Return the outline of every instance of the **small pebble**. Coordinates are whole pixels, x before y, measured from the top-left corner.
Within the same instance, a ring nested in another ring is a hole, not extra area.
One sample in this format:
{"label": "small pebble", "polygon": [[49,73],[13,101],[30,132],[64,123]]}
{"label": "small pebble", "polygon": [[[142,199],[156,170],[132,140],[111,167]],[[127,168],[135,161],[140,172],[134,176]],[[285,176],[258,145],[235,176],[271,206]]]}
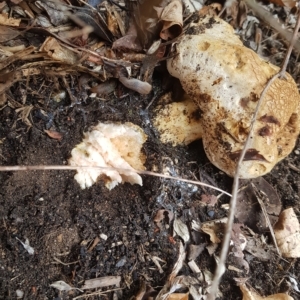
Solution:
{"label": "small pebble", "polygon": [[118,268],[124,266],[126,262],[126,257],[121,258],[117,263],[116,266]]}
{"label": "small pebble", "polygon": [[297,150],[294,150],[294,152],[297,156],[298,154],[299,156],[300,152],[297,148]]}
{"label": "small pebble", "polygon": [[216,213],[212,210],[210,211],[207,212],[207,213],[210,218],[212,218],[214,215]]}
{"label": "small pebble", "polygon": [[17,299],[19,299],[23,298],[24,294],[24,292],[23,291],[18,289],[19,290],[16,290]]}

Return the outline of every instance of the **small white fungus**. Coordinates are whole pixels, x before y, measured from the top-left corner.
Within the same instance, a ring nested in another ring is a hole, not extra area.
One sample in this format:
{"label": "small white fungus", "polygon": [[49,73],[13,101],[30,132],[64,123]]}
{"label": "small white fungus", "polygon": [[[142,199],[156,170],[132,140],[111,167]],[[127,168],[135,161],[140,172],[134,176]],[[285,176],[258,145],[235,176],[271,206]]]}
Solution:
{"label": "small white fungus", "polygon": [[128,182],[132,184],[137,184],[142,185],[142,178],[137,174],[135,170],[144,170],[144,165],[145,157],[141,152],[142,145],[146,141],[147,137],[141,128],[131,123],[120,124],[116,123],[100,123],[84,134],[83,142],[79,144],[72,150],[71,155],[72,156],[69,160],[69,165],[74,166],[94,166],[116,168],[116,170],[109,170],[92,168],[90,169],[78,169],[74,178],[80,185],[82,189],[89,187],[96,182],[99,177],[105,181],[106,187],[110,190],[120,183]]}

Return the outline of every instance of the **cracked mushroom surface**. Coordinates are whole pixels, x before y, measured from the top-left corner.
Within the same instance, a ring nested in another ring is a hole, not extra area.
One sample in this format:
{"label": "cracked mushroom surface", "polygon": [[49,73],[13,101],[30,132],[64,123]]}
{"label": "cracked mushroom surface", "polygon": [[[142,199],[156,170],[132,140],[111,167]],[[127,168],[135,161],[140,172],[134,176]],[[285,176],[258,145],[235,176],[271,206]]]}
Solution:
{"label": "cracked mushroom surface", "polygon": [[[199,20],[191,25],[184,36],[174,45],[174,57],[168,60],[167,67],[171,75],[179,79],[185,92],[199,107],[202,113],[200,119],[204,149],[211,162],[230,176],[234,176],[238,159],[248,135],[252,117],[261,93],[269,79],[278,72],[279,68],[263,60],[253,51],[245,47],[230,25],[217,17],[207,16],[203,17],[199,16]],[[257,119],[255,123],[252,137],[241,170],[241,178],[254,178],[265,174],[273,168],[276,163],[288,155],[293,149],[300,130],[299,114],[300,110],[300,98],[296,83],[290,75],[286,73],[286,79],[276,79],[270,87],[262,100]]]}

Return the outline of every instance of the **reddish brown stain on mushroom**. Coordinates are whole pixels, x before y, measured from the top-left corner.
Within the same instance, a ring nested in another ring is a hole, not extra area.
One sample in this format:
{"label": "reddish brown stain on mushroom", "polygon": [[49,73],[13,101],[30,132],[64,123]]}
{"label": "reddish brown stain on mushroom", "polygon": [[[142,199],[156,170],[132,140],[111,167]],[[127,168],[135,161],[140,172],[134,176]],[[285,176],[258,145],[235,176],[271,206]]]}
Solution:
{"label": "reddish brown stain on mushroom", "polygon": [[277,125],[280,126],[280,123],[276,117],[270,115],[268,116],[269,115],[266,115],[262,116],[260,119],[259,117],[259,121],[265,122],[268,123],[272,123]]}
{"label": "reddish brown stain on mushroom", "polygon": [[267,125],[258,130],[258,134],[261,136],[268,136],[272,135],[272,130],[270,126]]}
{"label": "reddish brown stain on mushroom", "polygon": [[[268,162],[263,155],[262,155],[255,149],[248,149],[245,154],[243,162],[244,161],[248,161],[252,160],[259,161]],[[230,153],[229,154],[230,159],[237,161],[239,158],[241,154],[242,150],[240,150]]]}

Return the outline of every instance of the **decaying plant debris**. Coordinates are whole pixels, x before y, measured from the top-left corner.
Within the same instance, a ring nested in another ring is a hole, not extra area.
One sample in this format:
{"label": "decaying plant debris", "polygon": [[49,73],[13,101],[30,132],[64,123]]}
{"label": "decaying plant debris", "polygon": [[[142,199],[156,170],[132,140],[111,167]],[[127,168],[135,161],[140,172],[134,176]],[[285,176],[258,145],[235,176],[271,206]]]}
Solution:
{"label": "decaying plant debris", "polygon": [[[10,1],[0,2],[0,165],[0,171],[15,165],[39,165],[38,171],[0,172],[1,189],[0,194],[1,217],[0,234],[1,271],[0,298],[49,299],[211,299],[212,292],[219,299],[298,299],[300,266],[299,255],[299,142],[297,138],[299,131],[299,65],[296,51],[291,57],[285,79],[276,79],[275,86],[266,89],[267,101],[260,100],[260,95],[268,82],[279,70],[296,22],[296,4],[292,1],[259,4],[246,1],[207,4],[196,0],[112,1],[55,0],[51,1]],[[231,180],[225,173],[234,176],[238,159],[249,131],[249,125],[258,102],[263,104],[259,107],[247,160],[239,172],[243,178],[255,177],[270,172],[266,177],[241,181],[232,228],[226,235],[224,222],[228,221]],[[214,270],[220,263],[220,245],[228,237],[229,246],[225,273],[219,286],[215,284]],[[161,179],[149,177],[150,171],[164,174]],[[141,183],[143,178],[143,185],[116,185],[121,182]],[[73,179],[75,168],[81,180],[80,185]],[[200,141],[185,146],[202,136],[204,148]],[[193,185],[194,180],[201,180],[203,185]],[[88,165],[102,168],[79,168]],[[269,11],[264,15],[259,8]],[[208,189],[213,184],[217,189]]]}

